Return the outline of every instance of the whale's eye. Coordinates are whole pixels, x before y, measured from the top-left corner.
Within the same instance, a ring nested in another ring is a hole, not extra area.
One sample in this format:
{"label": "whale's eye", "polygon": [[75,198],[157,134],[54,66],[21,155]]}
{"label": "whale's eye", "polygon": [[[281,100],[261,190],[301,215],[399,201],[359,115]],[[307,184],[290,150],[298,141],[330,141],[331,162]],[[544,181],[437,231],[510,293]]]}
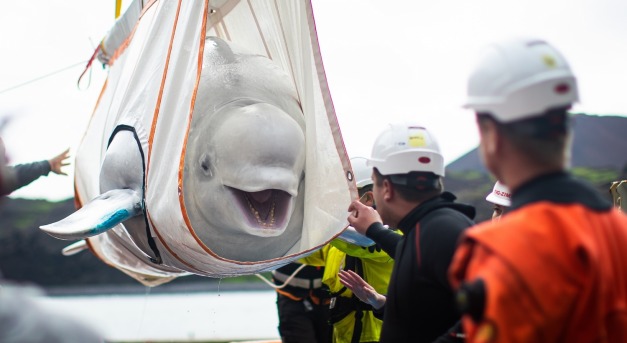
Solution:
{"label": "whale's eye", "polygon": [[200,166],[204,174],[211,177],[212,175],[209,156],[206,155],[208,154],[202,154],[199,160]]}

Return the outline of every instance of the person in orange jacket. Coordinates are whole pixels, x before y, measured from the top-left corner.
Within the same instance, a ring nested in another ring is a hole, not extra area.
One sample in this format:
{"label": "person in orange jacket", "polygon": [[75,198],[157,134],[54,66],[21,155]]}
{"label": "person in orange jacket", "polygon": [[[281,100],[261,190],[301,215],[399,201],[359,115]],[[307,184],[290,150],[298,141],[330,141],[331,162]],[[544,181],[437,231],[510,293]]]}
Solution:
{"label": "person in orange jacket", "polygon": [[627,342],[627,217],[612,207],[610,203],[589,185],[573,178],[567,171],[570,134],[569,107],[579,100],[576,79],[562,54],[544,40],[532,38],[519,38],[499,42],[489,47],[469,79],[467,107],[475,111],[481,139],[479,150],[487,169],[501,182],[511,190],[511,209],[498,221],[486,222],[465,232],[449,270],[450,281],[457,292],[458,303],[463,313],[463,326],[468,342]]}

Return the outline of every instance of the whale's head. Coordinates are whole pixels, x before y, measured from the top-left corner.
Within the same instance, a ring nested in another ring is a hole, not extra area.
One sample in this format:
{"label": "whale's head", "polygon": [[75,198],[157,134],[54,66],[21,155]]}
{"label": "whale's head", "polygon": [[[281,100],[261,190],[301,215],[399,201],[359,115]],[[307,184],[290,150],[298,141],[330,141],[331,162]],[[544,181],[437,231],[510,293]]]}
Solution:
{"label": "whale's head", "polygon": [[249,105],[231,106],[221,110],[215,121],[208,121],[202,130],[211,134],[205,139],[199,138],[191,147],[190,155],[195,157],[190,163],[190,198],[195,199],[195,208],[204,219],[221,227],[230,228],[233,234],[244,234],[261,237],[274,237],[282,235],[286,230],[292,216],[303,178],[305,158],[304,135],[299,125],[288,115],[278,108],[266,103],[258,103]]}
{"label": "whale's head", "polygon": [[[213,72],[206,77],[202,76],[197,98],[204,97],[195,111],[186,151],[183,175],[183,192],[186,211],[195,234],[207,247],[221,257],[241,261],[255,261],[281,257],[300,240],[304,214],[305,131],[302,111],[296,99],[295,90],[288,79],[269,59],[254,55],[234,55],[230,48],[221,56],[218,45],[209,55],[208,69],[202,72]],[[211,56],[220,56],[219,63],[212,63]]]}

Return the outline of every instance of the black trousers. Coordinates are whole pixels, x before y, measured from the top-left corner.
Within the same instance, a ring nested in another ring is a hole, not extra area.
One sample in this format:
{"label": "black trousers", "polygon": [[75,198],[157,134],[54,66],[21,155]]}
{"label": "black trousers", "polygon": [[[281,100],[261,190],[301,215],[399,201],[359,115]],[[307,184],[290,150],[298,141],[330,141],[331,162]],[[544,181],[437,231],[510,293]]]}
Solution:
{"label": "black trousers", "polygon": [[332,343],[332,327],[329,323],[329,305],[315,305],[311,300],[307,298],[301,301],[296,301],[277,293],[277,307],[279,318],[279,325],[278,330],[283,343]]}

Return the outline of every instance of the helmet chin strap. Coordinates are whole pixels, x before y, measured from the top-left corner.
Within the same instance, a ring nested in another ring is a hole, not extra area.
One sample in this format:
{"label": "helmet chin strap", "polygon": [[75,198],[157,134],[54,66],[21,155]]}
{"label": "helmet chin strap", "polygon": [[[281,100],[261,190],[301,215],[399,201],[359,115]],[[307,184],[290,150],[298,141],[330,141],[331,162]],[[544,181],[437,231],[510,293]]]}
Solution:
{"label": "helmet chin strap", "polygon": [[406,186],[418,189],[419,190],[429,190],[436,189],[438,185],[439,176],[433,173],[429,172],[412,172],[407,174],[389,175],[391,182],[396,185]]}

